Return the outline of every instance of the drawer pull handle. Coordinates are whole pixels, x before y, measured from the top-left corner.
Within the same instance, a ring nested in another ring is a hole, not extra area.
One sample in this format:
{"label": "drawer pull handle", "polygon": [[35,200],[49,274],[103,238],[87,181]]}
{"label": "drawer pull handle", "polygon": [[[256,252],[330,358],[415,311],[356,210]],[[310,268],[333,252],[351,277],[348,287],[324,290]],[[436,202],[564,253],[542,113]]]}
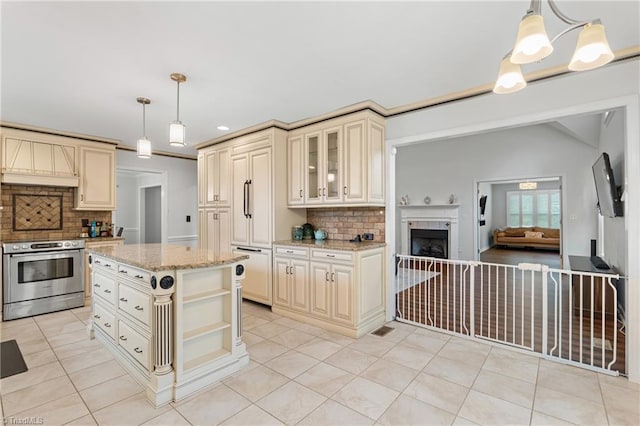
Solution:
{"label": "drawer pull handle", "polygon": [[104,293],[110,294],[111,292],[111,290],[107,289],[106,290],[105,288]]}
{"label": "drawer pull handle", "polygon": [[103,266],[110,268],[111,268],[111,265],[110,264],[106,264]]}
{"label": "drawer pull handle", "polygon": [[104,323],[105,327],[110,328],[111,328],[111,324],[107,323]]}
{"label": "drawer pull handle", "polygon": [[119,273],[127,274],[129,273],[125,270],[120,270]]}
{"label": "drawer pull handle", "polygon": [[293,253],[293,250],[286,250],[286,253],[291,253],[289,254]]}
{"label": "drawer pull handle", "polygon": [[96,314],[95,313],[94,318],[99,319],[102,317],[98,314]]}
{"label": "drawer pull handle", "polygon": [[100,288],[101,286],[101,285],[97,283],[93,285],[95,286],[94,287]]}
{"label": "drawer pull handle", "polygon": [[119,336],[119,339],[123,341],[127,341],[127,338],[124,336]]}
{"label": "drawer pull handle", "polygon": [[302,198],[303,198],[303,191],[301,188],[299,191],[299,197]]}
{"label": "drawer pull handle", "polygon": [[135,275],[135,278],[141,279],[145,278],[141,275]]}
{"label": "drawer pull handle", "polygon": [[137,353],[141,354],[143,352],[140,348],[136,347],[135,349],[134,347],[134,351]]}
{"label": "drawer pull handle", "polygon": [[128,302],[128,299],[127,299],[123,297],[122,296],[119,300],[123,302]]}
{"label": "drawer pull handle", "polygon": [[335,258],[335,255],[331,254],[326,254],[326,257],[333,258]]}
{"label": "drawer pull handle", "polygon": [[334,277],[335,273],[331,273],[331,282],[334,282]]}
{"label": "drawer pull handle", "polygon": [[326,272],[325,279],[328,283],[329,280],[329,272]]}
{"label": "drawer pull handle", "polygon": [[143,311],[143,307],[142,307],[138,305],[137,305],[133,308],[139,311]]}

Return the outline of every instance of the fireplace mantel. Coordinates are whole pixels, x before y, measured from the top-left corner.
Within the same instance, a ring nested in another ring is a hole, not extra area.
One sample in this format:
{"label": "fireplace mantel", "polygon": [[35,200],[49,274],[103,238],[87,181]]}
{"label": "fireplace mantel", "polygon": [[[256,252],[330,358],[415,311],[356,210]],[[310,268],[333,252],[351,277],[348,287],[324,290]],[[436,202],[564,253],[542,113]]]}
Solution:
{"label": "fireplace mantel", "polygon": [[459,204],[431,204],[427,205],[402,205],[398,206],[400,211],[401,233],[401,250],[402,254],[410,254],[409,243],[409,222],[414,221],[421,221],[425,222],[434,221],[444,221],[449,222],[450,241],[449,254],[450,259],[459,259],[458,226],[459,228],[458,220]]}

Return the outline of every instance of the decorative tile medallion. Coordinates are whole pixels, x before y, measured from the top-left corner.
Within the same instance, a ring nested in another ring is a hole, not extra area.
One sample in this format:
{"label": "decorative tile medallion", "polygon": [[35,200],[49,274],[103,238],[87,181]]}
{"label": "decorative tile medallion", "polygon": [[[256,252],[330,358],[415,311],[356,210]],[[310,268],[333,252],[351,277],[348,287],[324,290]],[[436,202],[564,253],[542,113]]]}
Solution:
{"label": "decorative tile medallion", "polygon": [[13,231],[62,230],[62,196],[19,194],[14,194],[13,199]]}

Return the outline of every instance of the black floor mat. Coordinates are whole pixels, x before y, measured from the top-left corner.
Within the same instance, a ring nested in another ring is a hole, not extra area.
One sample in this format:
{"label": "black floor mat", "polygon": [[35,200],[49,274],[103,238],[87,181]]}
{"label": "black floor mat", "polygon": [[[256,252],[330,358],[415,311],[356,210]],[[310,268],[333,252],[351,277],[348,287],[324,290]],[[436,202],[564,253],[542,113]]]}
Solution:
{"label": "black floor mat", "polygon": [[16,340],[10,340],[0,343],[0,378],[4,378],[27,371],[28,369],[17,343]]}

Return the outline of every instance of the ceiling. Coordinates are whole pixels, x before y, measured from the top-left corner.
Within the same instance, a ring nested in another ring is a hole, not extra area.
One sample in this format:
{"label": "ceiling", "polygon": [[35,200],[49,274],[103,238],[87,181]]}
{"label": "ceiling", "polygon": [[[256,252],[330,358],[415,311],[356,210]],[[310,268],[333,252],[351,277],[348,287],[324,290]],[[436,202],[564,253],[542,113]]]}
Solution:
{"label": "ceiling", "polygon": [[[147,136],[153,141],[153,149],[195,155],[193,145],[229,133],[216,128],[226,124],[232,132],[273,119],[291,123],[369,99],[390,108],[490,83],[495,79],[500,60],[512,46],[519,22],[529,5],[529,1],[446,1],[408,2],[21,2],[1,1],[1,120],[116,139],[131,147],[142,134],[142,108],[135,98],[142,96],[152,99],[147,109]],[[639,1],[559,1],[559,6],[566,15],[581,19],[601,18],[606,27],[609,43],[614,51],[640,45]],[[181,120],[186,124],[188,148],[173,148],[168,145],[168,125],[176,116],[176,85],[168,76],[175,71],[185,74],[189,80],[180,86]],[[558,40],[553,54],[540,63],[523,67],[524,73],[568,63],[578,34],[573,33]],[[548,33],[553,36],[566,27],[542,5]]]}

